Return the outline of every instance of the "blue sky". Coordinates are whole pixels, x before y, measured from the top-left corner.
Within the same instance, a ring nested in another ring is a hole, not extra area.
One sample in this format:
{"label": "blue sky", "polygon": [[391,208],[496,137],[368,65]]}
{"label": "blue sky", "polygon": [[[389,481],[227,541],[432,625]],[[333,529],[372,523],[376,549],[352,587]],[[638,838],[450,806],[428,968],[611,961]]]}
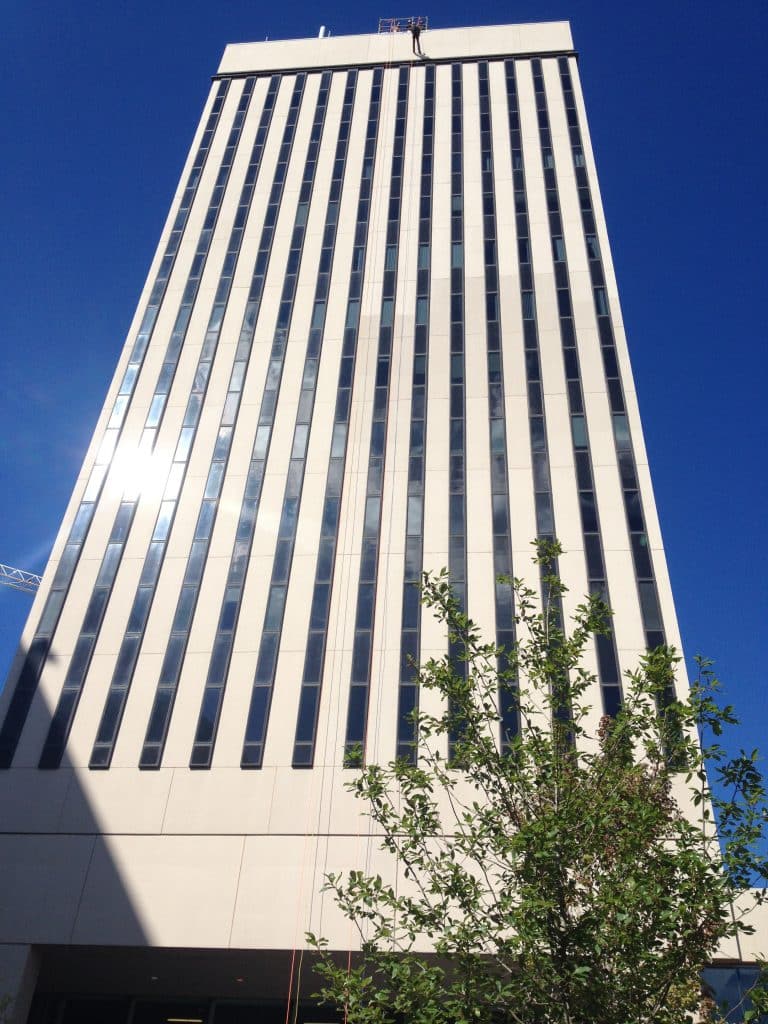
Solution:
{"label": "blue sky", "polygon": [[[42,571],[117,359],[209,85],[226,42],[315,35],[322,22],[335,34],[375,31],[379,16],[425,13],[434,27],[570,18],[577,49],[661,521],[686,653],[712,656],[744,723],[735,742],[768,749],[766,507],[766,236],[766,125],[768,7],[755,2],[610,4],[601,0],[460,6],[455,1],[413,12],[339,0],[325,10],[303,1],[259,7],[251,2],[79,0],[72,6],[31,0],[4,4],[0,57],[0,287],[3,364],[0,562]],[[0,587],[0,679],[4,677],[29,608],[29,597]]]}

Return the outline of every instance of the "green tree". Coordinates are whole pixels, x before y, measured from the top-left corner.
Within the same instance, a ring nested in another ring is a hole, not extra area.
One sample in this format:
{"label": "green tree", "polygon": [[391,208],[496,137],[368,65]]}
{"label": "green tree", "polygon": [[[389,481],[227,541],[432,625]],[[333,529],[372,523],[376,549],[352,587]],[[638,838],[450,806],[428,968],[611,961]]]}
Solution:
{"label": "green tree", "polygon": [[[396,886],[361,871],[327,875],[325,888],[359,931],[362,949],[348,966],[332,956],[324,939],[308,935],[318,952],[323,1000],[343,1008],[349,1024],[385,1024],[403,1019],[411,1024],[629,1024],[676,1024],[719,1012],[703,994],[699,975],[723,939],[751,931],[743,892],[768,874],[758,846],[767,817],[765,794],[754,752],[729,759],[719,741],[723,726],[735,722],[732,709],[716,704],[717,682],[708,663],[699,661],[699,677],[684,697],[675,699],[674,679],[678,656],[670,646],[649,652],[626,681],[621,711],[590,734],[588,696],[596,682],[581,662],[592,635],[610,630],[610,609],[595,595],[579,606],[567,631],[560,612],[565,587],[556,572],[558,544],[536,542],[544,602],[522,580],[514,580],[518,643],[506,653],[483,641],[475,624],[460,612],[445,574],[424,577],[422,599],[445,625],[456,657],[429,661],[419,671],[420,687],[439,694],[440,714],[417,711],[418,759],[359,766],[349,786],[364,803],[384,846],[399,863],[402,878]],[[501,707],[510,708],[520,727],[513,735],[500,739]],[[767,1006],[762,982],[752,993],[756,1011]],[[762,892],[753,889],[747,905],[762,901]],[[423,955],[425,940],[435,953]]]}

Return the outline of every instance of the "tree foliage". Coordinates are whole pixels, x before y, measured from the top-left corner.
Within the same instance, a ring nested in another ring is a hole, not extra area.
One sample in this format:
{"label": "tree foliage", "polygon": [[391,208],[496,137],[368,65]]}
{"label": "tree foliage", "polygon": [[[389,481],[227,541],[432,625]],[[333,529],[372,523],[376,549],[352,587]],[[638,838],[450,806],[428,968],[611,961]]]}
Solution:
{"label": "tree foliage", "polygon": [[[678,657],[670,646],[646,654],[626,680],[621,711],[591,731],[589,701],[598,692],[595,679],[582,662],[593,635],[610,630],[610,611],[597,595],[584,600],[566,631],[560,611],[565,587],[555,572],[558,544],[536,542],[544,602],[525,582],[515,579],[517,642],[513,650],[501,652],[458,608],[446,575],[425,576],[421,599],[445,625],[454,656],[429,661],[419,669],[420,689],[438,694],[415,713],[419,759],[360,765],[348,785],[365,804],[383,845],[400,867],[397,884],[359,871],[327,875],[325,888],[359,931],[362,951],[347,965],[331,955],[324,939],[307,936],[318,951],[323,1000],[344,1008],[349,1024],[384,1024],[403,1020],[417,1024],[628,1024],[674,1024],[717,1012],[702,994],[700,973],[723,939],[751,930],[747,916],[735,906],[749,884],[768,879],[768,865],[758,854],[767,803],[754,752],[729,759],[719,741],[723,726],[734,723],[733,709],[716,704],[717,681],[706,661],[688,694],[675,698],[674,679]],[[501,707],[511,708],[520,726],[514,735],[500,737]],[[766,1007],[762,986],[753,993],[755,1008]]]}

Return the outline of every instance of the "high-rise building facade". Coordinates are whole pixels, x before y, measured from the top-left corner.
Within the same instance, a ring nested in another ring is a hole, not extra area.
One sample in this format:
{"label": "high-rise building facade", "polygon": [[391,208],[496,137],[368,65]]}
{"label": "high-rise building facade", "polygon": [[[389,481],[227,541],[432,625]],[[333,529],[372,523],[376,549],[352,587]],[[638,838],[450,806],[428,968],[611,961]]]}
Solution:
{"label": "high-rise building facade", "polygon": [[421,571],[446,567],[467,612],[501,645],[514,641],[512,588],[498,576],[531,576],[531,540],[556,535],[566,548],[560,566],[574,604],[589,590],[604,591],[616,612],[612,636],[598,638],[590,656],[596,679],[594,721],[620,704],[622,674],[649,645],[679,641],[570,31],[566,23],[425,31],[422,58],[414,57],[407,32],[228,46],[206,105],[123,352],[0,706],[0,934],[7,991],[16,992],[18,1018],[36,988],[35,1021],[208,1019],[215,998],[217,1023],[238,1018],[238,999],[278,1003],[299,988],[294,959],[307,928],[325,932],[339,950],[353,940],[320,891],[324,871],[377,863],[377,845],[344,783],[344,753],[361,745],[369,759],[416,756],[410,712],[419,699],[413,662],[445,651],[445,636],[418,604]]}

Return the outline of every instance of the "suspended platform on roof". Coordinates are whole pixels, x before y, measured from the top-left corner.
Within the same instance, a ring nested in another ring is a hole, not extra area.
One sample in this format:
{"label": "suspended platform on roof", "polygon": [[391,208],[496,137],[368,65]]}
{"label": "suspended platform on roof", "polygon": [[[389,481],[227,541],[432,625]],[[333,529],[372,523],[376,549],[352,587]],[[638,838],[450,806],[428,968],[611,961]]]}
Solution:
{"label": "suspended platform on roof", "polygon": [[413,16],[409,17],[379,18],[378,33],[403,32],[410,31],[411,25],[416,25],[422,30],[427,30],[428,26],[428,18],[425,16]]}

